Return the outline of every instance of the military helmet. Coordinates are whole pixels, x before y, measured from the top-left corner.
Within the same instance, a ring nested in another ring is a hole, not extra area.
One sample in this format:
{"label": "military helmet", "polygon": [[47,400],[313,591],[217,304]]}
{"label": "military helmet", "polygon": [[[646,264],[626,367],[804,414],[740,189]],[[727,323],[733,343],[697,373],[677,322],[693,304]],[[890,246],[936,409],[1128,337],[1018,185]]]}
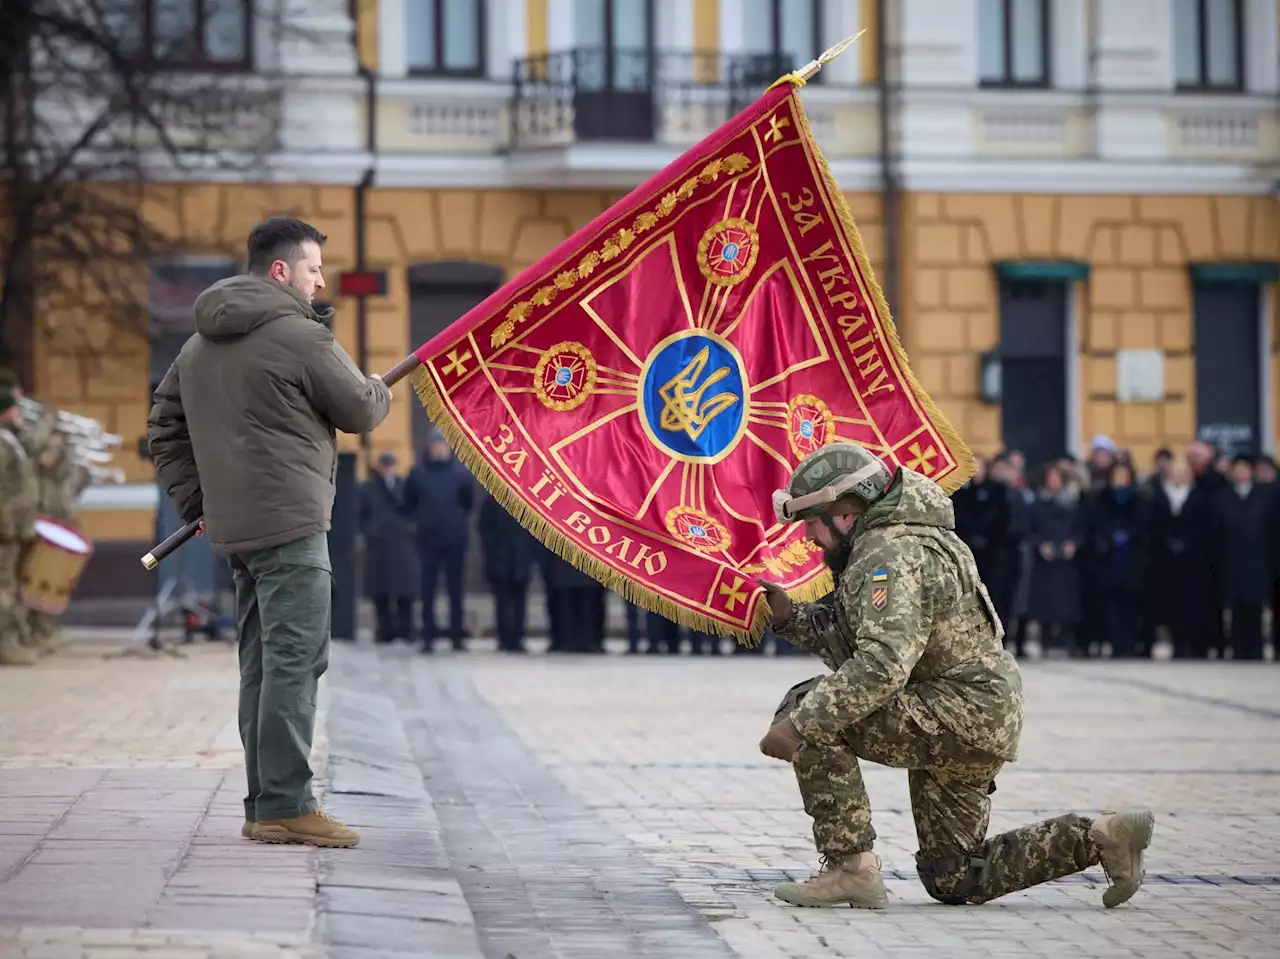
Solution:
{"label": "military helmet", "polygon": [[785,524],[800,521],[823,514],[833,503],[845,496],[854,495],[869,506],[882,496],[892,477],[890,470],[879,458],[861,446],[848,442],[838,442],[824,447],[810,454],[796,467],[785,490],[774,491],[773,502],[777,522]]}

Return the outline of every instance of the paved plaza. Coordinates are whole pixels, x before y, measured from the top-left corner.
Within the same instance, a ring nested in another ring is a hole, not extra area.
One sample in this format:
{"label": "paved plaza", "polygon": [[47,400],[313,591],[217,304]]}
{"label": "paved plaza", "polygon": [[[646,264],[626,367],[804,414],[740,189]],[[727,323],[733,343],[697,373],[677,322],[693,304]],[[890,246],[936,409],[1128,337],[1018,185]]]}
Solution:
{"label": "paved plaza", "polygon": [[189,660],[102,660],[102,646],[76,646],[32,670],[0,669],[0,957],[364,957],[455,956],[476,959],[915,956],[1268,957],[1280,956],[1280,683],[1275,664],[1034,662],[1025,667],[1029,712],[1021,759],[999,776],[992,830],[1111,804],[1152,806],[1158,815],[1146,886],[1129,905],[1103,910],[1101,869],[978,907],[946,908],[927,899],[913,872],[914,837],[903,772],[865,765],[890,901],[888,911],[797,910],[772,900],[772,884],[816,867],[808,826],[789,767],[760,757],[756,746],[787,686],[823,670],[807,657],[513,657],[482,651],[423,658],[405,648],[337,647],[322,693],[322,724],[315,755],[327,808],[363,831],[358,849],[323,851],[252,844],[239,838],[242,773],[233,715],[236,676],[233,652],[220,646],[191,647]]}

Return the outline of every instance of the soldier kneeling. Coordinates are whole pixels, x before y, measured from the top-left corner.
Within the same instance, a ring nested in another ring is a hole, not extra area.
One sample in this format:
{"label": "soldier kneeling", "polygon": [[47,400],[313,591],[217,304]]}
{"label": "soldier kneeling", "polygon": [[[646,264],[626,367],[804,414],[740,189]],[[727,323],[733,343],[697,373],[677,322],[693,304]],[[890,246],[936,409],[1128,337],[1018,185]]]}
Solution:
{"label": "soldier kneeling", "polygon": [[969,550],[955,534],[953,508],[943,489],[923,476],[901,468],[891,473],[879,459],[856,444],[836,443],[811,454],[794,471],[787,489],[773,494],[779,523],[806,522],[806,535],[823,547],[837,584],[829,603],[793,603],[778,585],[765,582],[776,632],[822,658],[833,673],[801,684],[788,693],[760,747],[765,755],[792,763],[824,868],[807,882],[780,884],[774,895],[792,905],[884,908],[887,903],[859,758],[906,770],[919,847],[916,870],[931,897],[946,904],[978,904],[1101,864],[1111,881],[1102,899],[1108,909],[1130,900],[1144,880],[1143,855],[1155,826],[1152,811],[1106,812],[1096,819],[1067,815],[986,838],[996,777],[1004,763],[1015,761],[1023,723],[1023,688],[1016,660],[1002,647],[1003,629]]}

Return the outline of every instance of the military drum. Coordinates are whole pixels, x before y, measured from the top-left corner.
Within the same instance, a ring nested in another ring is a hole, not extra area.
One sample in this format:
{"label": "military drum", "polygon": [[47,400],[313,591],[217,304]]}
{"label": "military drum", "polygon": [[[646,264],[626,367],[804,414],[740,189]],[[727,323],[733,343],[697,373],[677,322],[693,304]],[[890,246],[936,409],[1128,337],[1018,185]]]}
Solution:
{"label": "military drum", "polygon": [[35,522],[36,539],[26,550],[22,559],[18,594],[21,602],[30,609],[57,616],[64,612],[77,582],[93,551],[92,543],[68,525],[47,517],[40,517]]}

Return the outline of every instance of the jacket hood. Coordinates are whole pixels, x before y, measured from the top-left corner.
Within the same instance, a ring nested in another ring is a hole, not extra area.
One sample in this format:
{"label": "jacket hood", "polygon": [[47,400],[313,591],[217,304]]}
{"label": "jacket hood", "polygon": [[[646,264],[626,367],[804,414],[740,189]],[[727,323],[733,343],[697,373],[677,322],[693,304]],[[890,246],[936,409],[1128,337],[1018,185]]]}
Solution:
{"label": "jacket hood", "polygon": [[950,498],[939,485],[914,471],[899,467],[888,491],[870,507],[855,527],[856,532],[883,526],[898,525],[930,526],[949,530],[954,528],[954,510]]}
{"label": "jacket hood", "polygon": [[318,321],[317,313],[291,288],[270,279],[249,275],[239,275],[218,281],[199,295],[194,306],[195,329],[201,335],[212,340],[230,340],[245,336],[266,323],[285,315],[300,315]]}

